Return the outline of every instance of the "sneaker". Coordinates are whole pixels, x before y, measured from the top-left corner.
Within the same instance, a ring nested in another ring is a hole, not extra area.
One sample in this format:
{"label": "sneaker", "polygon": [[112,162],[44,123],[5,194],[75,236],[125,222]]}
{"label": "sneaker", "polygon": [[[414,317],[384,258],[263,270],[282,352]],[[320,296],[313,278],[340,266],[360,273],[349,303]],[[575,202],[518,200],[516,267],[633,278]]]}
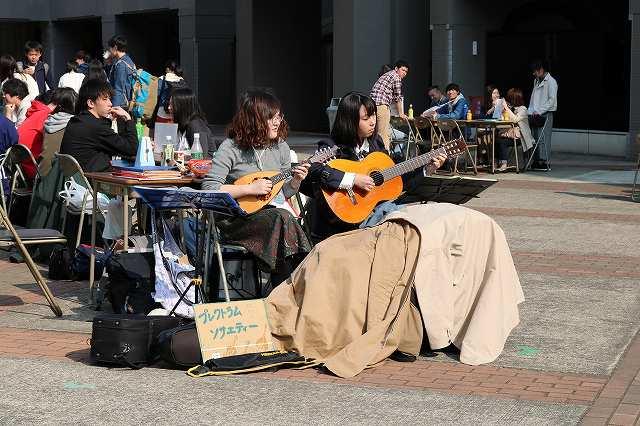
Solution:
{"label": "sneaker", "polygon": [[499,167],[494,170],[497,172],[503,172],[507,171],[507,163],[505,162],[501,162],[499,165]]}

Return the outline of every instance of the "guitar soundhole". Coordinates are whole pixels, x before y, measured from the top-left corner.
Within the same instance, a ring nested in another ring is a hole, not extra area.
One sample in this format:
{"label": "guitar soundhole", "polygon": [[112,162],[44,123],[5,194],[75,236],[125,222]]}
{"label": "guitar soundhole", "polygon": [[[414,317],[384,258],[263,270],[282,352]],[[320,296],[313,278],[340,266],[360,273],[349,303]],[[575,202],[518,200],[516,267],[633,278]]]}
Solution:
{"label": "guitar soundhole", "polygon": [[371,172],[369,176],[373,179],[376,186],[381,186],[384,182],[384,178],[381,172],[377,171]]}

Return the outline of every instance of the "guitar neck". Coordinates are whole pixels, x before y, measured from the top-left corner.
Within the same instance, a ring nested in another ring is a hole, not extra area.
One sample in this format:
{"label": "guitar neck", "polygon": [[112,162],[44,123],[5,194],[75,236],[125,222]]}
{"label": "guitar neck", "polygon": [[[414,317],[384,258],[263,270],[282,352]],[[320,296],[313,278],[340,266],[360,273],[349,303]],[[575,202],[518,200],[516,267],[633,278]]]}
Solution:
{"label": "guitar neck", "polygon": [[291,177],[292,175],[292,168],[283,171],[271,177],[270,179],[274,185],[278,183],[283,180],[285,180]]}
{"label": "guitar neck", "polygon": [[397,164],[381,172],[385,181],[392,179],[429,164],[434,158],[441,154],[447,155],[444,146],[424,154],[413,158]]}

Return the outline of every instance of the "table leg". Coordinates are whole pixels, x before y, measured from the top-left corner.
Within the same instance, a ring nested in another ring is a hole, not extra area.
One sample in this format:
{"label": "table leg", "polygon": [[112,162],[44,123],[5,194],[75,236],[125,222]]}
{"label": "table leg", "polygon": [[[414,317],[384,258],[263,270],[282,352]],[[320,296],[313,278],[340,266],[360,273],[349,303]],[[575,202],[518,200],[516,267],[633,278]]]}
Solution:
{"label": "table leg", "polygon": [[516,125],[512,124],[512,131],[514,144],[513,145],[514,147],[515,163],[516,172],[518,175],[519,171],[518,153],[517,150],[517,140],[515,136],[516,134]]}
{"label": "table leg", "polygon": [[93,291],[95,276],[95,252],[94,252],[96,244],[96,230],[98,210],[97,202],[99,186],[96,181],[93,181],[93,197],[91,233],[91,243],[90,260],[89,283],[90,296],[93,298]]}
{"label": "table leg", "polygon": [[495,175],[495,145],[496,141],[495,140],[495,136],[496,128],[492,127],[491,137],[492,141],[492,147],[491,166],[491,173]]}
{"label": "table leg", "polygon": [[123,202],[124,206],[123,213],[123,225],[124,251],[128,251],[128,242],[129,232],[128,228],[129,224],[128,215],[128,208],[129,196],[127,187],[123,187]]}

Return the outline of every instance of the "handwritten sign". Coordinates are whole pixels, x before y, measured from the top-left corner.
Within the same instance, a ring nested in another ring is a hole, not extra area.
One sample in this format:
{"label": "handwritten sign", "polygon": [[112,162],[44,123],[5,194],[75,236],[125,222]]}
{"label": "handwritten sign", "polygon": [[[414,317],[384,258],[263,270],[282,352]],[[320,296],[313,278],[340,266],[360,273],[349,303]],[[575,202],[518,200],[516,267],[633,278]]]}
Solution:
{"label": "handwritten sign", "polygon": [[271,338],[271,332],[268,321],[265,303],[263,299],[203,304],[194,305],[196,327],[202,355],[204,361],[214,358],[274,350],[274,345]]}

